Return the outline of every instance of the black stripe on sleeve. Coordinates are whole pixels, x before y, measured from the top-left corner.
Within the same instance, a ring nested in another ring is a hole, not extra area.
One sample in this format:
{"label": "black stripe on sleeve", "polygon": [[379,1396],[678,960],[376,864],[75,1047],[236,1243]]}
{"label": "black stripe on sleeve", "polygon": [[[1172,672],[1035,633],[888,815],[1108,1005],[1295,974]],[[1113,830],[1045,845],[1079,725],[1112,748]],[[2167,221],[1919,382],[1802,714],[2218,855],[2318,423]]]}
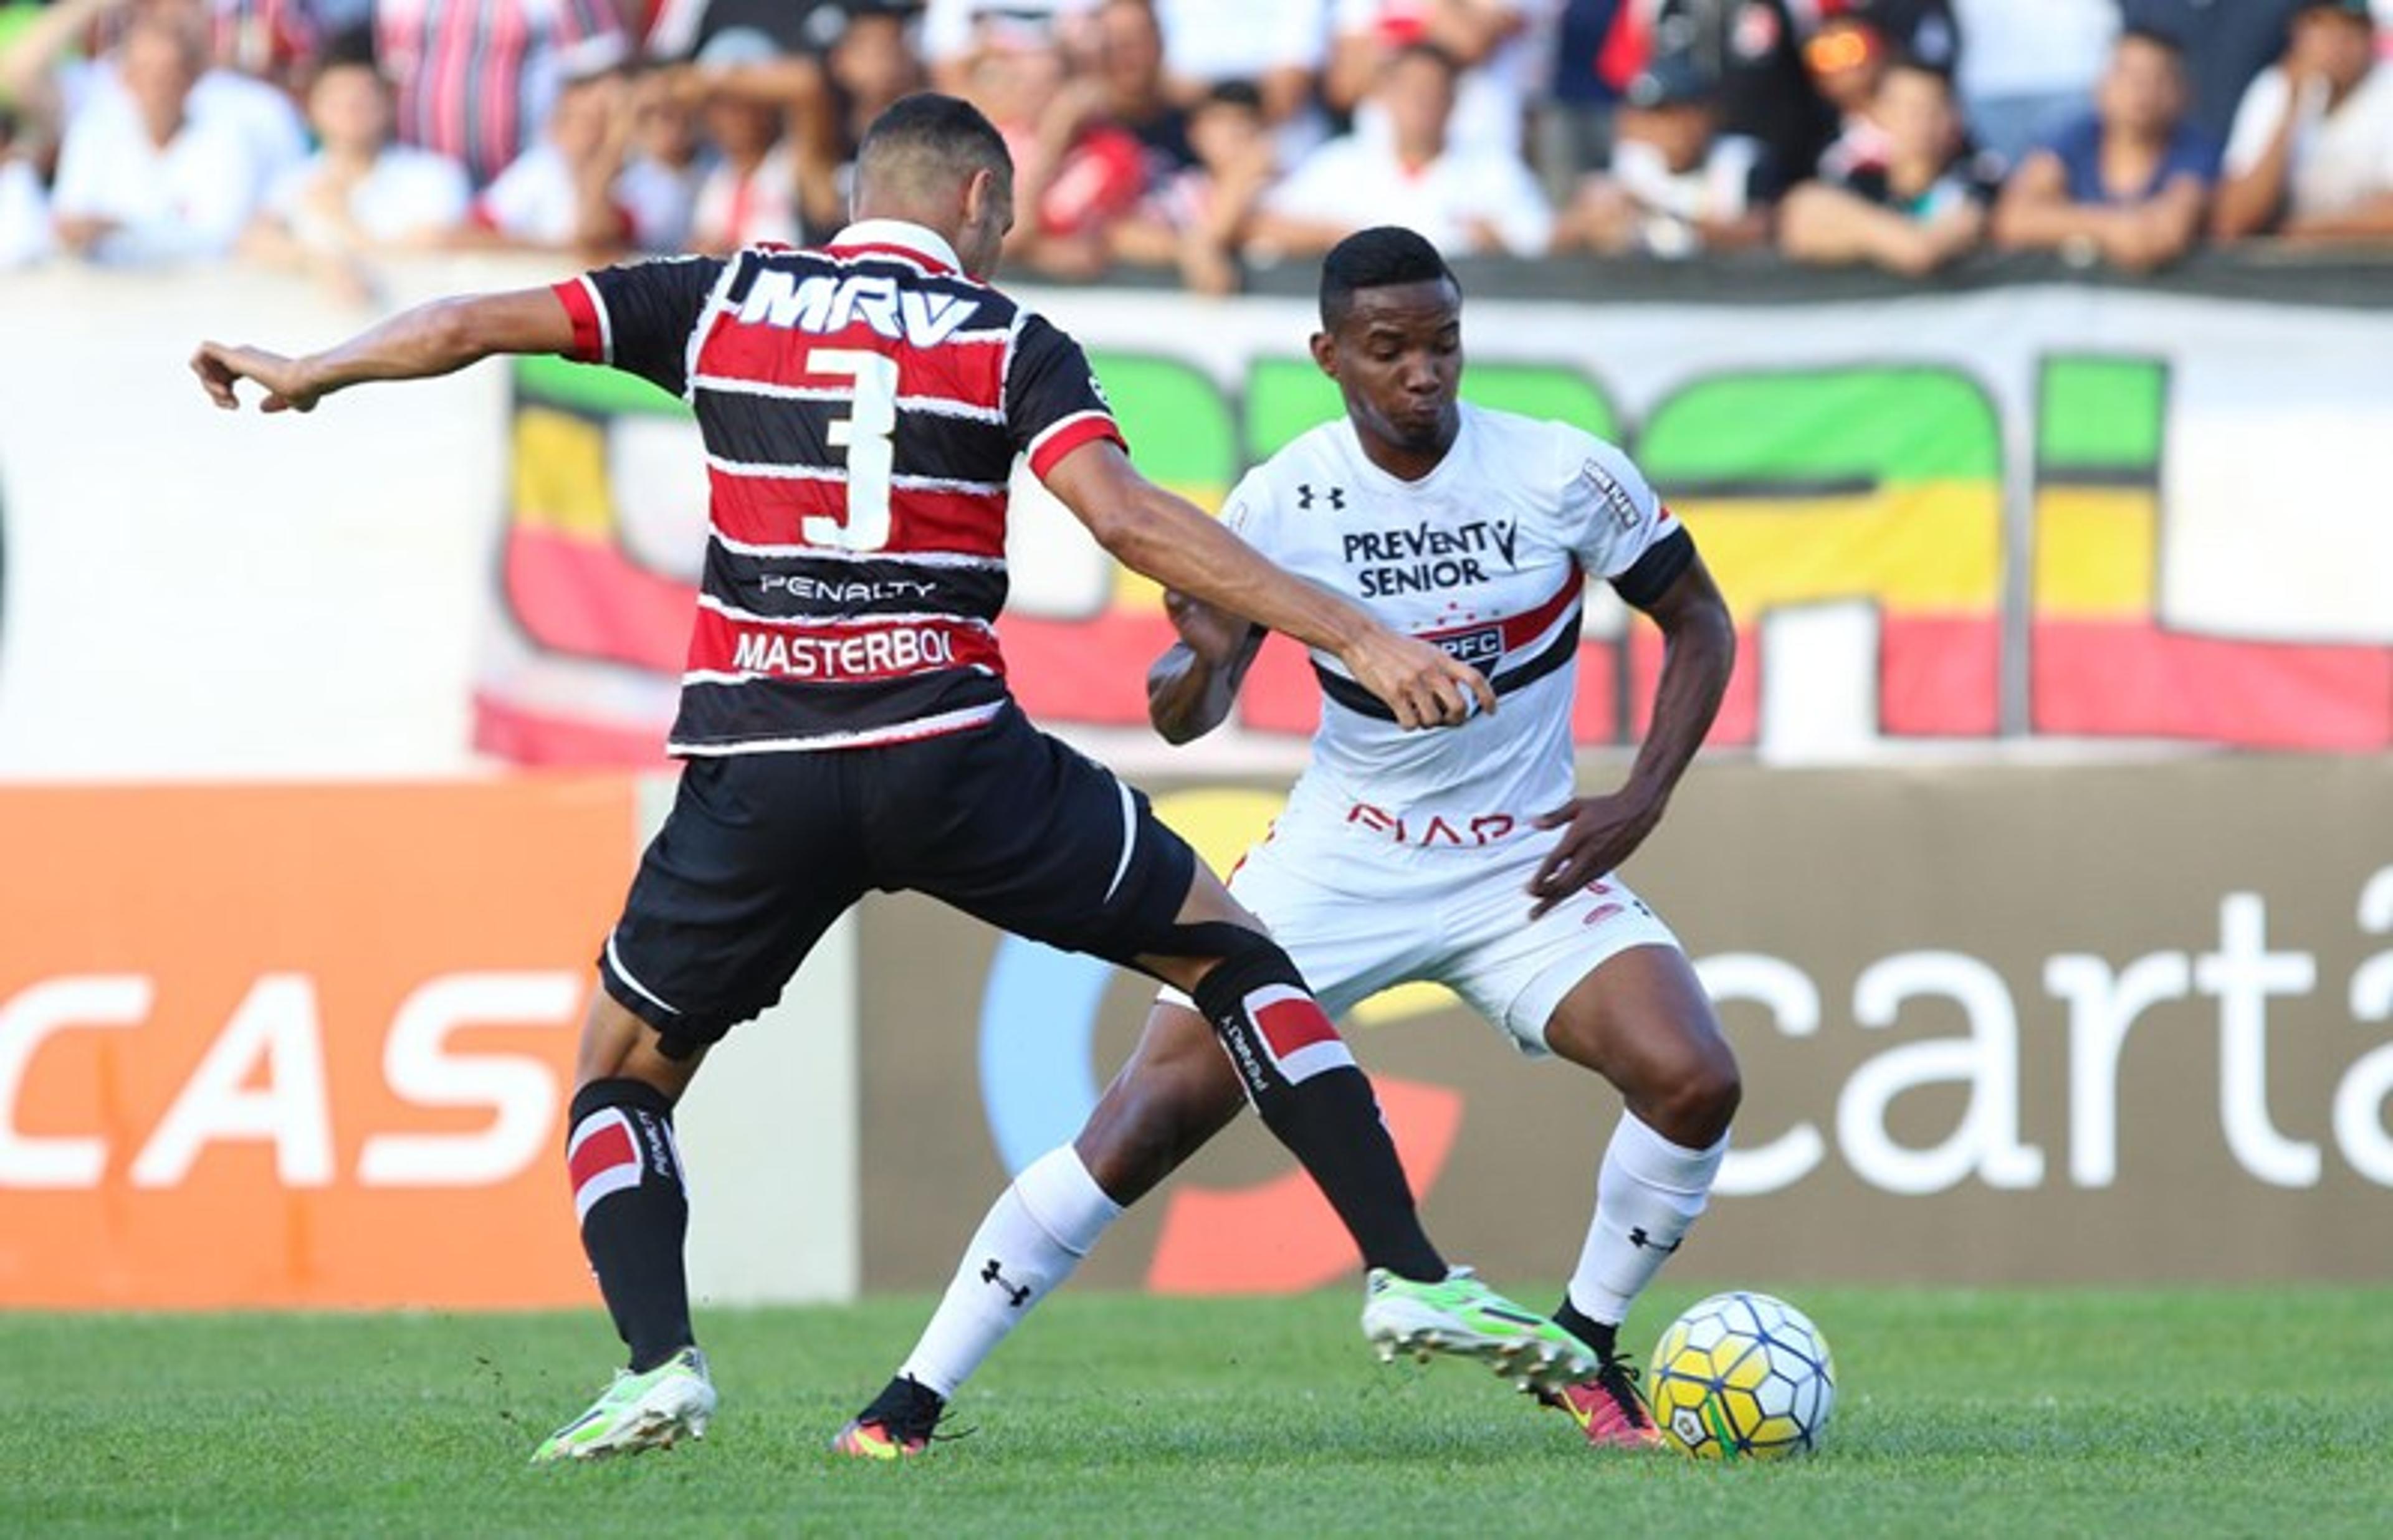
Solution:
{"label": "black stripe on sleeve", "polygon": [[1609,580],[1625,603],[1644,610],[1659,600],[1693,562],[1696,551],[1692,537],[1682,526],[1649,547],[1628,569]]}

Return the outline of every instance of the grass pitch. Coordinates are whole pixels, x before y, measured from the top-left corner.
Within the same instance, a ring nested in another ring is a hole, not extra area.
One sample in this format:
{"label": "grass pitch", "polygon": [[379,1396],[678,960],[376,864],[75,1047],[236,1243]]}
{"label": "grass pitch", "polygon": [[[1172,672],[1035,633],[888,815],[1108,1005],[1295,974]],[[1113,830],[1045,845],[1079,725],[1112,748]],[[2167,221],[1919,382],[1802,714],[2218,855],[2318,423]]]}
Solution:
{"label": "grass pitch", "polygon": [[[1067,1293],[1048,1304],[967,1392],[957,1420],[979,1430],[902,1467],[836,1461],[823,1444],[909,1346],[927,1301],[700,1315],[726,1403],[713,1434],[700,1446],[567,1469],[528,1468],[531,1446],[602,1387],[614,1346],[601,1316],[0,1317],[0,1533],[33,1534],[886,1534],[969,1536],[1086,1534],[1613,1534],[1647,1536],[2386,1535],[2393,1525],[2393,1290],[2086,1293],[1974,1293],[1790,1289],[1832,1341],[1842,1383],[1827,1450],[1805,1462],[1724,1467],[1588,1452],[1568,1423],[1464,1364],[1377,1366],[1353,1325],[1357,1300],[1344,1292],[1287,1300],[1194,1301]],[[1693,1292],[1679,1288],[1643,1306],[1624,1338],[1643,1348]]]}

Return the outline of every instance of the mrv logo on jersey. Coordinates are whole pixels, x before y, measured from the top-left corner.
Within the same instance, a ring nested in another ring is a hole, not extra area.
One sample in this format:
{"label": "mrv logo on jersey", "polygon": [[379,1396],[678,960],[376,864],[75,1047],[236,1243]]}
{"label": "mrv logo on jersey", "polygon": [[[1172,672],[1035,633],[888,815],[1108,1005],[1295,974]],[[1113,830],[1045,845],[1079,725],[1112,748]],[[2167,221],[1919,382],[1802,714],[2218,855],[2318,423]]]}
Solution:
{"label": "mrv logo on jersey", "polygon": [[800,280],[788,271],[767,270],[757,275],[737,316],[742,324],[764,324],[830,335],[860,321],[883,337],[917,347],[936,346],[956,333],[979,308],[980,300],[958,294],[900,289],[895,277],[875,274],[821,275]]}

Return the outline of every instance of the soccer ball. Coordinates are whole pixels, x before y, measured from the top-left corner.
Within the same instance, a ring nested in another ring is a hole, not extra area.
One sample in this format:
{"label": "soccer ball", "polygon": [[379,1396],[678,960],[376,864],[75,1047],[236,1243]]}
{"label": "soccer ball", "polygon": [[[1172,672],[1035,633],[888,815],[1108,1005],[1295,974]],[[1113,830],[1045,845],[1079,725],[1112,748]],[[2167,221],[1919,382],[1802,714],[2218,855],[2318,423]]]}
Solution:
{"label": "soccer ball", "polygon": [[1795,1307],[1767,1295],[1738,1291],[1716,1295],[1693,1305],[1665,1330],[1653,1354],[1650,1400],[1655,1420],[1670,1445],[1696,1458],[1778,1457],[1815,1449],[1833,1411],[1835,1375],[1828,1344],[1814,1325]]}

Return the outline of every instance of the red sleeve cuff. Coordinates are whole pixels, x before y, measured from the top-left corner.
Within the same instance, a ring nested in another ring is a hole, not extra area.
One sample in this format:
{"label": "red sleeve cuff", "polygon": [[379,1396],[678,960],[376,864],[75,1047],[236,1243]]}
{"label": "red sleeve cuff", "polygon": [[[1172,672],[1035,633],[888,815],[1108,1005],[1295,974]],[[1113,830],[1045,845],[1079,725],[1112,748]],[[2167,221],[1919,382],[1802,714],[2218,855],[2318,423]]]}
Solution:
{"label": "red sleeve cuff", "polygon": [[552,291],[564,306],[572,324],[572,345],[566,356],[574,360],[588,363],[608,362],[604,324],[595,293],[586,279],[579,277],[555,284]]}
{"label": "red sleeve cuff", "polygon": [[1111,414],[1103,411],[1092,411],[1064,418],[1033,441],[1027,454],[1032,474],[1043,479],[1054,464],[1074,450],[1091,442],[1107,438],[1128,451],[1127,444]]}

